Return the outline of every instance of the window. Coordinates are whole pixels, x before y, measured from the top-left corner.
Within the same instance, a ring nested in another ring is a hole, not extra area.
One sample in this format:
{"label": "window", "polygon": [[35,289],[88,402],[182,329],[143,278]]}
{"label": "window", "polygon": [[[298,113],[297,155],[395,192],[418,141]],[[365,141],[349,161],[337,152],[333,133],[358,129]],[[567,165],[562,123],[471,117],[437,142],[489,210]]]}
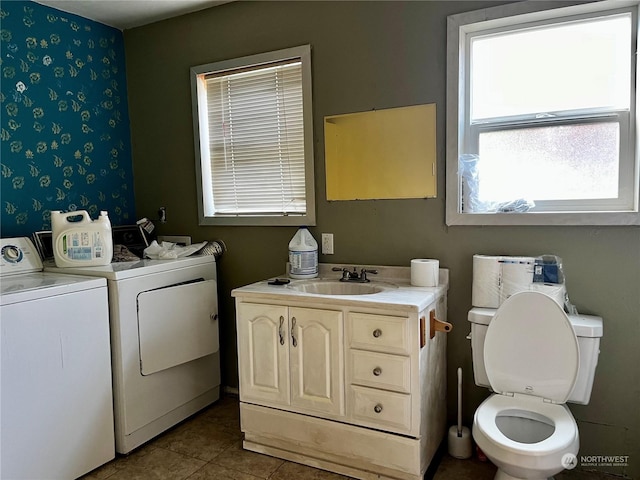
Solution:
{"label": "window", "polygon": [[606,1],[541,11],[538,2],[524,2],[448,17],[447,155],[447,223],[497,225],[574,224],[579,225],[640,224],[638,185],[639,170],[636,135],[636,84],[637,2]]}
{"label": "window", "polygon": [[315,225],[315,214],[312,111],[311,106],[311,81],[310,46],[304,46],[204,65],[191,68],[192,92],[200,225]]}

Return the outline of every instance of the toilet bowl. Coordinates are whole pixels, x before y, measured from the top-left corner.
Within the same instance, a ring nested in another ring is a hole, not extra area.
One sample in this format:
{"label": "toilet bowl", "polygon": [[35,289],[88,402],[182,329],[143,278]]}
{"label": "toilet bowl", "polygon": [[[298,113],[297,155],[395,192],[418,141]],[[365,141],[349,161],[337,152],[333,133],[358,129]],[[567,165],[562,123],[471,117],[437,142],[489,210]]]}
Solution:
{"label": "toilet bowl", "polygon": [[539,292],[522,292],[512,296],[500,306],[488,327],[484,341],[483,358],[489,382],[494,393],[478,407],[474,415],[473,438],[485,454],[498,468],[495,480],[527,479],[544,480],[563,470],[567,465],[567,459],[577,455],[579,447],[579,436],[576,422],[565,403],[574,389],[580,363],[577,337],[567,316],[559,305],[549,297]]}
{"label": "toilet bowl", "polygon": [[474,418],[473,435],[475,441],[489,459],[498,467],[500,475],[496,475],[496,479],[546,479],[566,468],[566,454],[577,455],[579,447],[579,437],[577,425],[571,413],[565,405],[556,405],[523,396],[513,397],[494,394],[484,401],[476,411]]}

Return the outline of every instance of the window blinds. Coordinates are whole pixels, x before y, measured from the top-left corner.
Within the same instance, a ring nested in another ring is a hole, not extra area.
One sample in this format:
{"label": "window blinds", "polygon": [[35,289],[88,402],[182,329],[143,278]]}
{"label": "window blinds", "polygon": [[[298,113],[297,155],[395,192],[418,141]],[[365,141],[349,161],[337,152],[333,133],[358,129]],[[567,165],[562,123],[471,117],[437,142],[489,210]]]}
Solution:
{"label": "window blinds", "polygon": [[297,215],[306,213],[302,80],[302,63],[297,59],[288,63],[271,65],[207,76],[206,80],[213,206],[215,215]]}

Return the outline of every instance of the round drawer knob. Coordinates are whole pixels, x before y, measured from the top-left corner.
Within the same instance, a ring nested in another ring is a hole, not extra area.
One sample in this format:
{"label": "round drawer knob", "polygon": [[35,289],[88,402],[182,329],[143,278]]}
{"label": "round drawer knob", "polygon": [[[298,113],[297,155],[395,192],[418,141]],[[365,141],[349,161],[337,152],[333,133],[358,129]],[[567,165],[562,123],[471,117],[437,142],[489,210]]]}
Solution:
{"label": "round drawer knob", "polygon": [[380,337],[382,335],[382,331],[379,329],[375,329],[373,332],[373,336],[376,338]]}
{"label": "round drawer knob", "polygon": [[376,404],[374,408],[374,411],[377,413],[381,413],[383,409],[383,406],[380,404]]}
{"label": "round drawer knob", "polygon": [[373,374],[375,376],[380,376],[382,372],[381,368],[380,367],[376,367],[375,369],[374,367]]}

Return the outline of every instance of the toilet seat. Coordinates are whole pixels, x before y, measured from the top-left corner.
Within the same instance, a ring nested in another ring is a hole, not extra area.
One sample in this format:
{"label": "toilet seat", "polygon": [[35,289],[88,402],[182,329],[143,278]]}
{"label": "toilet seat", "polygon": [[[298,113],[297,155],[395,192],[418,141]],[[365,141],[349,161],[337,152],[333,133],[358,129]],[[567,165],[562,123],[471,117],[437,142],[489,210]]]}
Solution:
{"label": "toilet seat", "polygon": [[488,379],[493,390],[498,393],[531,395],[558,404],[565,403],[573,390],[577,377],[580,362],[577,338],[566,313],[553,299],[539,292],[520,292],[508,298],[498,309],[487,330],[484,346],[484,360]]}
{"label": "toilet seat", "polygon": [[[566,449],[572,445],[578,435],[578,429],[574,418],[566,406],[543,402],[542,399],[520,395],[513,397],[498,394],[494,394],[482,403],[475,413],[474,424],[488,441],[511,453],[532,456],[548,455]],[[522,418],[531,418],[526,414],[530,412],[548,418],[555,428],[553,433],[547,438],[537,443],[520,443],[509,438],[496,426],[496,418],[503,412],[510,412],[510,416],[517,416],[518,411],[523,412]]]}

